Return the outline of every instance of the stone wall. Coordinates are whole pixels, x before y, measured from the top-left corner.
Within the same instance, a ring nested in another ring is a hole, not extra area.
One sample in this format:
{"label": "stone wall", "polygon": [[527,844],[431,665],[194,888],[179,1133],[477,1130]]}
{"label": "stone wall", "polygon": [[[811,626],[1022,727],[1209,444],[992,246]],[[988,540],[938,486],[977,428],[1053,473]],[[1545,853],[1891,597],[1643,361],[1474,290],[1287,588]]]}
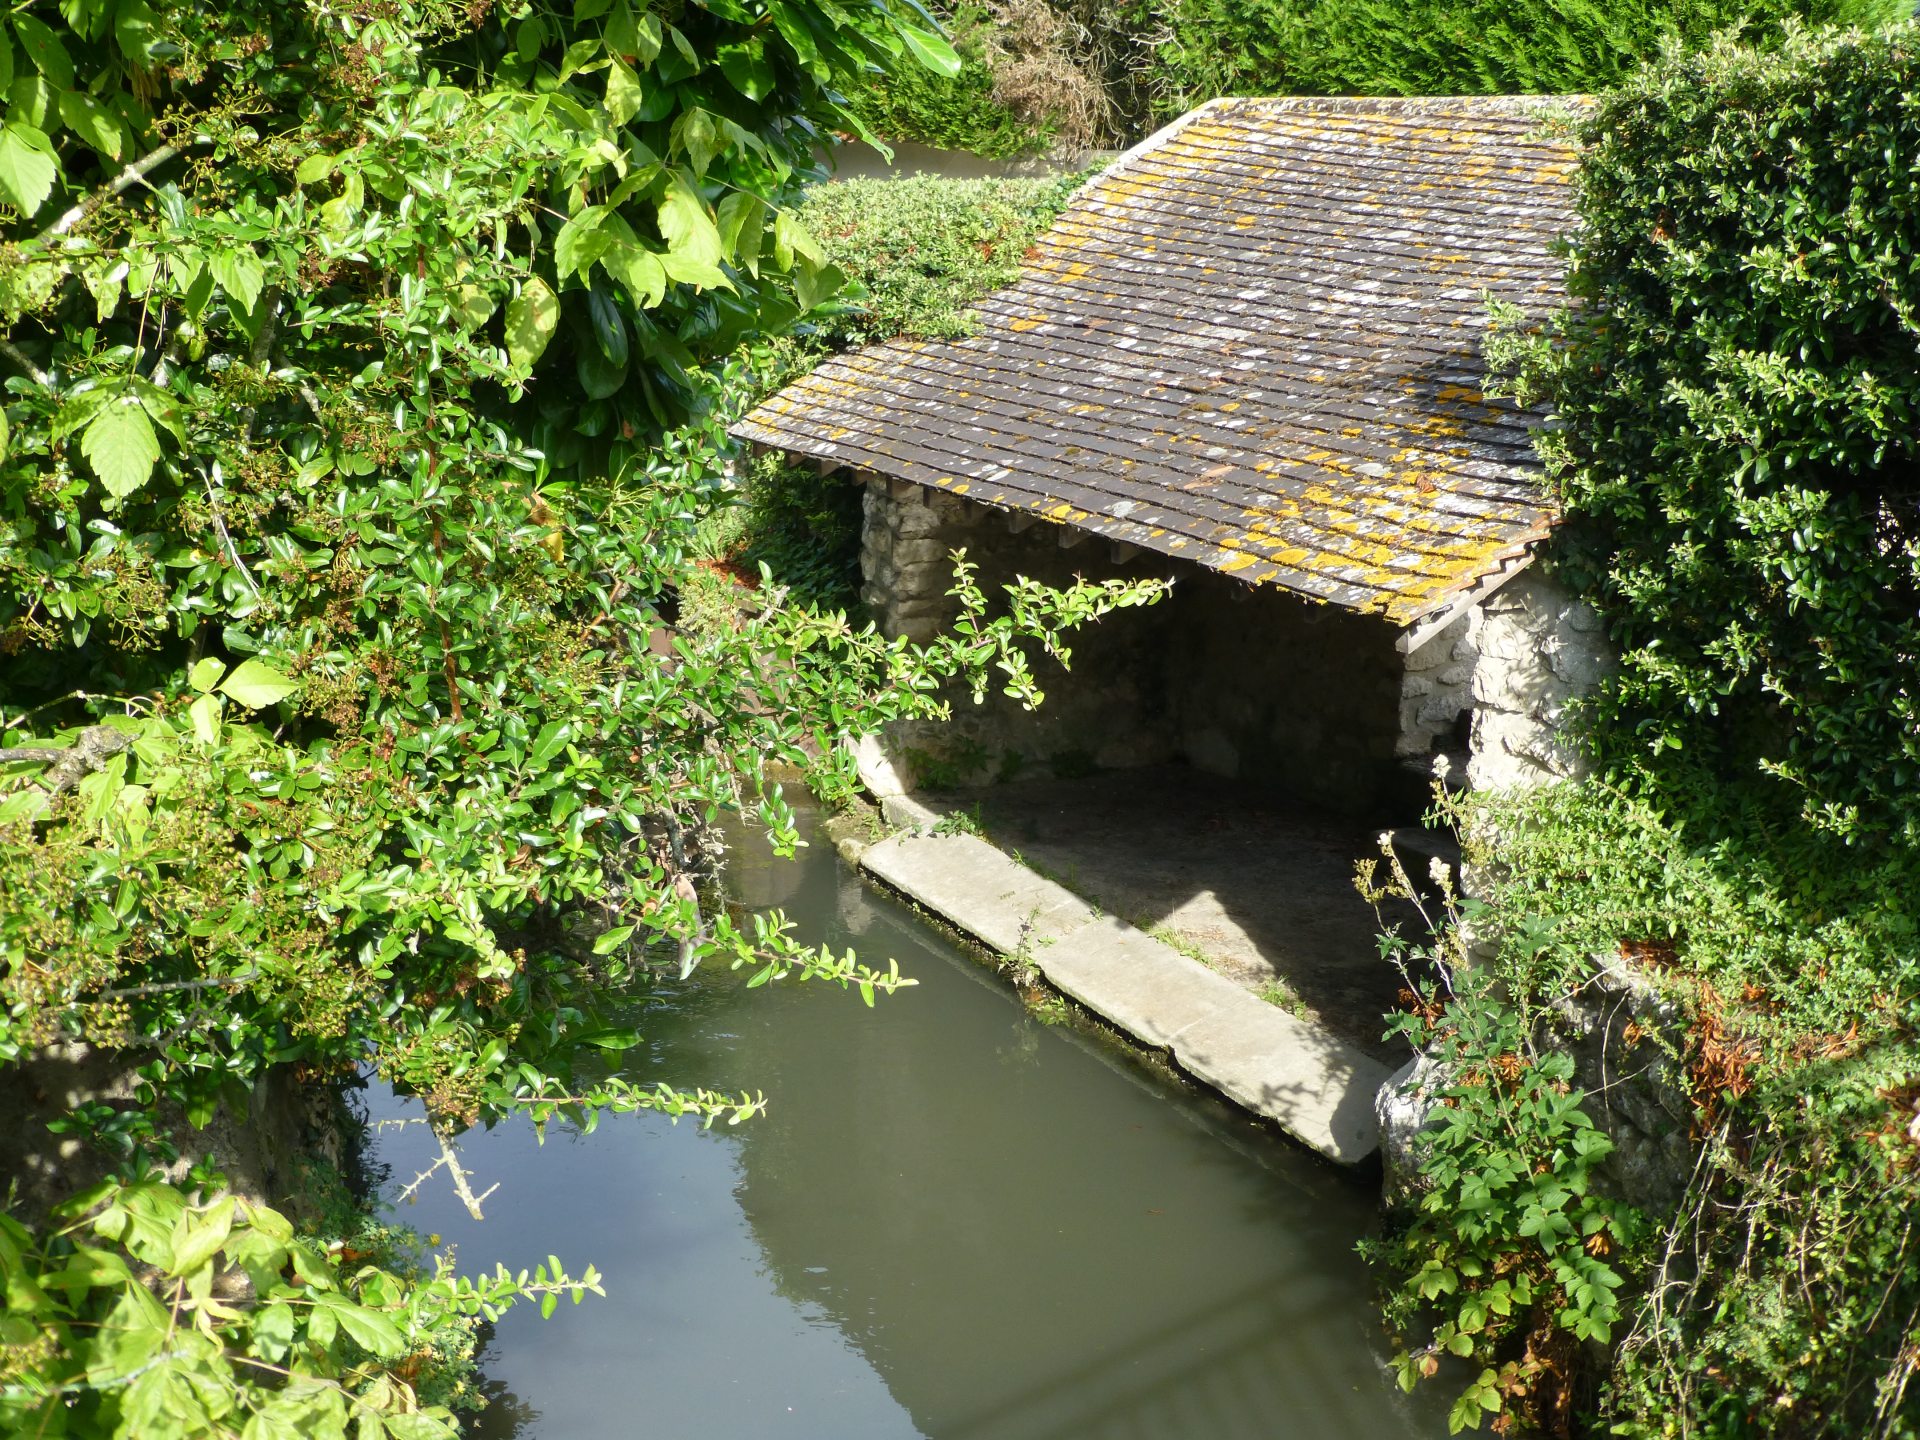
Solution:
{"label": "stone wall", "polygon": [[1479,653],[1475,634],[1477,611],[1468,611],[1405,657],[1405,672],[1401,688],[1398,754],[1404,758],[1426,757],[1439,750],[1452,749],[1464,719],[1473,706],[1473,677]]}
{"label": "stone wall", "polygon": [[1395,632],[1376,617],[1309,602],[1277,588],[1260,588],[1191,566],[1168,607],[1178,639],[1168,652],[1165,685],[1173,698],[1179,754],[1194,767],[1346,812],[1367,812],[1401,803],[1404,775],[1397,761],[1403,661],[1394,646]]}
{"label": "stone wall", "polygon": [[[1070,673],[1043,659],[1035,664],[1046,704],[1031,713],[997,695],[977,707],[965,693],[953,694],[951,722],[896,725],[887,738],[890,757],[919,783],[965,783],[1175,761],[1350,812],[1401,801],[1406,669],[1391,628],[1373,617],[1313,604],[1277,589],[1258,589],[1191,564],[1140,551],[1121,562],[1109,542],[1043,521],[1013,532],[1007,512],[927,488],[874,480],[867,484],[863,533],[863,598],[885,633],[927,639],[952,617],[950,552],[966,547],[989,596],[1018,575],[1061,586],[1075,578],[1174,578],[1174,595],[1151,609],[1121,611],[1073,637]],[[1451,675],[1460,638],[1450,631],[1422,655],[1444,656],[1450,693],[1430,677],[1424,713],[1441,729],[1451,725],[1464,699],[1464,678]]]}
{"label": "stone wall", "polygon": [[1468,781],[1477,790],[1539,785],[1581,775],[1583,760],[1567,743],[1561,730],[1568,702],[1591,689],[1615,664],[1599,614],[1545,577],[1529,569],[1497,591],[1473,611],[1473,642],[1479,652],[1472,676],[1473,728]]}
{"label": "stone wall", "polygon": [[[340,1167],[348,1129],[340,1096],[333,1088],[296,1081],[292,1066],[275,1066],[259,1074],[242,1109],[223,1099],[205,1128],[195,1130],[175,1108],[164,1105],[156,1116],[157,1131],[174,1142],[184,1157],[161,1171],[170,1183],[185,1183],[191,1157],[207,1156],[226,1176],[233,1192],[304,1216],[313,1213],[309,1186],[302,1173],[303,1163]],[[149,1057],[140,1051],[103,1051],[76,1043],[51,1046],[20,1058],[0,1092],[0,1172],[15,1184],[16,1217],[37,1225],[53,1206],[107,1176],[109,1160],[76,1138],[49,1132],[48,1120],[90,1105],[135,1108],[139,1067]]]}
{"label": "stone wall", "polygon": [[[1175,758],[1176,744],[1164,683],[1162,658],[1171,643],[1170,609],[1165,605],[1121,611],[1070,636],[1071,669],[1064,671],[1048,657],[1036,656],[1034,669],[1045,704],[1030,713],[996,692],[976,706],[963,686],[946,693],[953,715],[948,722],[906,722],[890,728],[886,747],[897,768],[922,785],[972,784],[1032,775],[1156,764]],[[951,552],[965,548],[991,605],[1004,585],[1023,575],[1055,586],[1086,579],[1167,577],[1174,567],[1146,553],[1120,564],[1108,543],[1092,538],[1062,549],[1060,538],[1080,535],[1044,521],[1010,532],[1007,512],[924,487],[874,480],[866,488],[862,551],[863,599],[884,633],[928,640],[957,614],[957,603],[945,594],[952,582]]]}

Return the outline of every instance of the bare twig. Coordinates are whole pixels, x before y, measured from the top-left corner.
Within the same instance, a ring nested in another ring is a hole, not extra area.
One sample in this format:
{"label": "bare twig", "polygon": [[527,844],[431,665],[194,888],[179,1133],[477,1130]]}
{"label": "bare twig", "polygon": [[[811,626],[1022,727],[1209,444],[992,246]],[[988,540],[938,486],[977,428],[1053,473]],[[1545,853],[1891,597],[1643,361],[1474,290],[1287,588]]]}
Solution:
{"label": "bare twig", "polygon": [[52,376],[38,365],[10,339],[0,336],[0,354],[10,360],[39,385],[49,389],[53,388]]}
{"label": "bare twig", "polygon": [[432,1127],[441,1148],[440,1164],[448,1170],[456,1192],[474,1220],[483,1220],[482,1204],[498,1187],[498,1182],[476,1197],[471,1187],[469,1174],[458,1162],[452,1148],[450,1135],[438,1124]]}
{"label": "bare twig", "polygon": [[135,998],[165,993],[196,991],[245,985],[260,977],[261,972],[257,966],[234,976],[206,978],[191,981],[159,982],[136,986],[99,991],[98,998],[105,999]]}
{"label": "bare twig", "polygon": [[111,180],[91,193],[53,222],[37,239],[45,242],[64,235],[110,198],[122,193],[155,169],[178,155],[181,148],[178,144],[169,143],[130,163]]}
{"label": "bare twig", "polygon": [[[226,525],[209,472],[204,469],[200,472],[209,502],[211,516],[216,530],[233,564],[255,599],[260,599],[261,593],[248,570]],[[218,472],[219,464],[215,461],[214,470]]]}

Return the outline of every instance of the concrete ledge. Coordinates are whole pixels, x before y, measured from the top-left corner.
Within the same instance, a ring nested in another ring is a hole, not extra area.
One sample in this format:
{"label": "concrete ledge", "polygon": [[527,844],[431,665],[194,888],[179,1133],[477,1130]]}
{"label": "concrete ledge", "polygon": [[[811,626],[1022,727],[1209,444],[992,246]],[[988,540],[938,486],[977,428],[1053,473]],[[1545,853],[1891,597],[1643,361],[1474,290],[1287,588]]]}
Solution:
{"label": "concrete ledge", "polygon": [[897,835],[868,848],[859,858],[862,868],[1001,954],[1020,953],[1057,988],[1147,1046],[1170,1051],[1180,1067],[1252,1112],[1271,1118],[1297,1139],[1338,1163],[1357,1164],[1378,1150],[1379,1136],[1372,1103],[1388,1068],[1318,1025],[1295,1018],[1131,925],[1100,913],[1071,892],[1023,867],[979,837]]}
{"label": "concrete ledge", "polygon": [[1039,964],[1038,948],[1085,925],[1095,914],[1079,897],[1017,864],[987,842],[973,835],[927,836],[898,835],[870,847],[861,857],[860,866],[996,951],[1008,955],[1027,945]]}

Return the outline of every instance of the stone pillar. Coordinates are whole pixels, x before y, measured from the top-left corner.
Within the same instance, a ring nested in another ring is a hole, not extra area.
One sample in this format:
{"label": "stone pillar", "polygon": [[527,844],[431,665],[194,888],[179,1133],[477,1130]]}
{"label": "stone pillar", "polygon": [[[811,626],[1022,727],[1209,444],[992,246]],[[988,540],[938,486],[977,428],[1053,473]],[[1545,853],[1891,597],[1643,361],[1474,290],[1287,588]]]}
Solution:
{"label": "stone pillar", "polygon": [[923,642],[931,639],[955,612],[954,602],[945,594],[952,582],[951,551],[969,547],[980,524],[979,508],[940,491],[875,477],[868,480],[863,505],[861,561],[862,579],[861,598],[883,633]]}
{"label": "stone pillar", "polygon": [[1530,569],[1497,591],[1474,611],[1477,656],[1472,679],[1474,718],[1468,780],[1474,790],[1536,786],[1582,775],[1585,763],[1562,732],[1568,702],[1591,690],[1616,664],[1598,613],[1551,581]]}
{"label": "stone pillar", "polygon": [[1472,684],[1478,650],[1474,634],[1476,612],[1464,613],[1406,657],[1406,670],[1401,687],[1400,732],[1396,754],[1414,758],[1430,755],[1448,739],[1460,719],[1473,704]]}

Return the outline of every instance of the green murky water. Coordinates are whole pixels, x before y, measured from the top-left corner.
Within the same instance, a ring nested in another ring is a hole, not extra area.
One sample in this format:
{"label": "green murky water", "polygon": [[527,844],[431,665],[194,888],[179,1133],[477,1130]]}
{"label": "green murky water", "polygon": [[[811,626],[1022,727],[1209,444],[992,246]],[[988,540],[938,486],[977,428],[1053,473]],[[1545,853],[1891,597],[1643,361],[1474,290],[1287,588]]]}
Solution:
{"label": "green murky water", "polygon": [[[734,1130],[705,1133],[645,1116],[613,1117],[589,1137],[553,1128],[543,1149],[522,1124],[465,1137],[462,1153],[483,1184],[502,1182],[476,1224],[440,1183],[400,1217],[455,1244],[470,1265],[534,1265],[549,1253],[603,1270],[610,1298],[564,1307],[546,1323],[527,1308],[503,1320],[484,1359],[495,1402],[476,1425],[479,1435],[537,1440],[639,1436],[678,1440],[1041,1440],[1280,1440],[1397,1440],[1445,1433],[1429,1397],[1402,1397],[1387,1376],[1356,1241],[1371,1220],[1373,1191],[1190,1093],[1153,1081],[1086,1038],[1035,1021],[1002,986],[906,910],[865,887],[821,842],[798,863],[773,862],[750,840],[734,855],[729,891],[749,905],[784,907],[812,938],[898,961],[920,984],[869,1010],[840,990],[794,986],[744,991],[736,975],[703,976],[650,1011],[629,1075],[769,1094],[770,1113]],[[400,1184],[430,1162],[420,1126],[382,1131],[376,1153]],[[374,1096],[376,1117],[409,1114],[407,1104]]]}

